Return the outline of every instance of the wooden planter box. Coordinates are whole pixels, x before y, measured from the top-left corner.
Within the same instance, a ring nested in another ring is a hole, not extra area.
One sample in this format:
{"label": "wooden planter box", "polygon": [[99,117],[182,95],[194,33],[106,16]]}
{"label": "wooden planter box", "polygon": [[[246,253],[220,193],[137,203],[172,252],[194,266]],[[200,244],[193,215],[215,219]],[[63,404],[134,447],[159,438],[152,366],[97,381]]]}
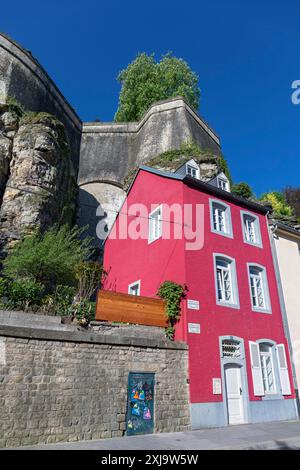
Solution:
{"label": "wooden planter box", "polygon": [[157,299],[114,292],[112,291],[99,290],[97,294],[96,311],[96,320],[100,321],[101,320],[145,325],[163,327],[167,327],[167,319],[165,313],[165,301]]}

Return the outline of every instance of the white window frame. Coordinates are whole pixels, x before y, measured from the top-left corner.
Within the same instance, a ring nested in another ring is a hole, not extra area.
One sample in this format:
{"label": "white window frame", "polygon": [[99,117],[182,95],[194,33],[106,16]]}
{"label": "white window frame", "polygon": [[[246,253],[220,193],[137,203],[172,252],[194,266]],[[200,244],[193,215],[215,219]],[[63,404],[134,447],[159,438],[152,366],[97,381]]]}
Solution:
{"label": "white window frame", "polygon": [[[186,174],[191,177],[194,177],[194,178],[199,179],[199,168],[194,165],[190,163],[186,163]],[[195,171],[195,176],[193,176],[191,173],[190,175],[188,171],[189,167],[190,169]]]}
{"label": "white window frame", "polygon": [[[218,306],[234,308],[238,309],[240,308],[239,301],[238,289],[236,269],[236,264],[234,259],[224,254],[218,253],[214,253],[213,255],[214,271],[215,281],[216,303]],[[228,268],[222,266],[222,271],[226,272],[227,269],[230,284],[231,300],[219,299],[219,295],[218,280],[219,279],[218,272],[218,268],[217,264],[219,260],[224,261],[228,263]]]}
{"label": "white window frame", "polygon": [[[243,237],[244,242],[253,246],[257,247],[262,248],[262,243],[259,218],[258,216],[250,212],[246,211],[241,211],[241,221]],[[247,238],[245,227],[245,219],[249,218],[253,219],[253,224],[255,241],[252,241]]]}
{"label": "white window frame", "polygon": [[[247,263],[248,280],[250,296],[252,311],[272,314],[271,305],[269,291],[268,284],[266,268],[256,263]],[[261,307],[254,305],[252,293],[251,279],[255,276],[250,273],[251,268],[256,269],[259,273],[259,275],[261,282],[264,305],[265,306]]]}
{"label": "white window frame", "polygon": [[[262,375],[264,391],[265,396],[266,395],[273,395],[277,394],[277,388],[275,376],[275,373],[273,357],[273,346],[267,343],[261,342],[259,344],[259,350],[260,360]],[[266,386],[266,381],[268,385],[268,383],[267,378],[264,373],[267,367],[266,364],[266,358],[269,357],[271,366],[271,371],[273,382],[273,390],[269,390],[269,386],[270,385]],[[267,346],[269,350],[268,351],[268,352],[261,351],[261,346]]]}
{"label": "white window frame", "polygon": [[[229,192],[230,192],[229,182],[227,178],[223,177],[218,175],[217,178],[217,187],[222,190]],[[223,184],[226,187],[222,187]],[[220,184],[221,182],[221,186]]]}
{"label": "white window frame", "polygon": [[[128,294],[135,296],[140,296],[141,281],[139,280],[136,281],[128,285]],[[135,294],[132,292],[132,288],[134,287],[137,286],[137,294]]]}
{"label": "white window frame", "polygon": [[[209,200],[210,208],[210,214],[211,230],[212,232],[226,237],[233,238],[233,234],[231,216],[231,210],[230,206],[222,201],[215,199],[211,199]],[[225,231],[219,230],[218,229],[219,223],[217,223],[217,228],[215,228],[215,214],[216,206],[218,206],[223,209],[224,217],[224,221]]]}
{"label": "white window frame", "polygon": [[[160,205],[154,209],[149,215],[148,235],[148,244],[149,244],[162,237],[162,205]],[[154,235],[153,237],[153,232],[155,232],[155,227],[154,229],[152,225],[154,220],[154,216],[159,210],[160,212],[160,216],[158,220],[159,225],[158,228],[158,232],[156,236]]]}

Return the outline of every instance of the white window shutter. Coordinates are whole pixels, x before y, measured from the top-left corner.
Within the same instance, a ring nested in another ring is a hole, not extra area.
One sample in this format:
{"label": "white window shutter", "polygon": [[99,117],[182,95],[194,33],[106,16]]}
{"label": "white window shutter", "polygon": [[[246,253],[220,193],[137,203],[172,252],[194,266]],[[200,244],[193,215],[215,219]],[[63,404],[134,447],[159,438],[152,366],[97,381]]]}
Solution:
{"label": "white window shutter", "polygon": [[282,392],[283,395],[289,395],[291,394],[291,390],[288,370],[286,357],[285,348],[284,344],[278,344],[276,349],[277,351],[277,355],[279,371],[280,380]]}
{"label": "white window shutter", "polygon": [[250,354],[251,362],[252,373],[254,393],[255,396],[262,396],[265,394],[264,391],[263,381],[261,367],[260,359],[259,346],[256,342],[249,341]]}

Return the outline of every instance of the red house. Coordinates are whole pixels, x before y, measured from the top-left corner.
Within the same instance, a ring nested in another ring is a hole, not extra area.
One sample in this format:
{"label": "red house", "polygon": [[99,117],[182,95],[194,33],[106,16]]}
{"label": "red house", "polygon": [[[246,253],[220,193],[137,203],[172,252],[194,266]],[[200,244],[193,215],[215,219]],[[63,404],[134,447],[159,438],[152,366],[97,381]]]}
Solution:
{"label": "red house", "polygon": [[187,298],[183,300],[181,317],[176,327],[175,339],[185,341],[189,347],[189,363],[191,418],[193,428],[224,426],[228,424],[248,423],[292,419],[297,418],[295,395],[288,345],[281,314],[281,301],[277,286],[267,219],[267,209],[259,204],[239,198],[230,193],[229,183],[224,174],[219,175],[208,183],[199,180],[199,171],[192,159],[175,173],[169,173],[142,166],[137,173],[114,225],[105,242],[104,268],[109,272],[103,288],[119,292],[154,297],[161,283],[167,279],[188,286]]}

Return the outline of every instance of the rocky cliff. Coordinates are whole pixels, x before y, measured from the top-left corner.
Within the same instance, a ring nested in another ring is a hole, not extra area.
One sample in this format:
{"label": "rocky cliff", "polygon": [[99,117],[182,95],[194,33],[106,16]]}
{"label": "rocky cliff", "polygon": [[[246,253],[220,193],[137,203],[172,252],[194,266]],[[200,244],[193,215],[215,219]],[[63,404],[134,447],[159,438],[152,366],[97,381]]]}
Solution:
{"label": "rocky cliff", "polygon": [[74,220],[76,201],[76,175],[70,157],[70,152],[65,133],[64,127],[57,118],[47,113],[23,113],[17,106],[5,104],[0,106],[0,257],[5,256],[6,252],[24,235],[40,228],[44,229],[56,223],[66,223]]}

